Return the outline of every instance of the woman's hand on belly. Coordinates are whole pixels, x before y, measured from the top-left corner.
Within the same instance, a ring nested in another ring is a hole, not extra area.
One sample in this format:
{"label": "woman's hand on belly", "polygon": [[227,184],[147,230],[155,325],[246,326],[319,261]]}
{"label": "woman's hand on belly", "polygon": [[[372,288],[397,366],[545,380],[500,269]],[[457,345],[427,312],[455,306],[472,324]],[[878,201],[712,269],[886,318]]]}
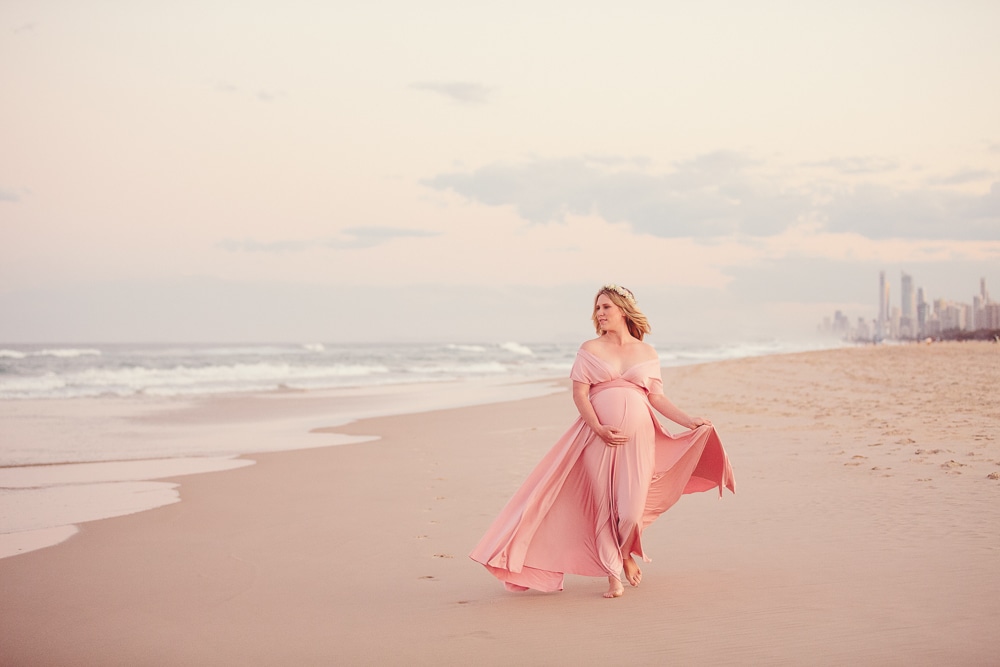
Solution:
{"label": "woman's hand on belly", "polygon": [[630,438],[618,429],[602,424],[595,431],[600,438],[609,446],[620,446],[626,444]]}

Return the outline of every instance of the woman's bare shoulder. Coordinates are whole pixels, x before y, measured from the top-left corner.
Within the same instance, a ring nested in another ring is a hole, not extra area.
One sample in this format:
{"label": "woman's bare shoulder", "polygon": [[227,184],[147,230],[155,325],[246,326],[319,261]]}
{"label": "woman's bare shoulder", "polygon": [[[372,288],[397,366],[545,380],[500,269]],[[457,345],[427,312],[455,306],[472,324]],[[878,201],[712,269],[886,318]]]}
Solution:
{"label": "woman's bare shoulder", "polygon": [[658,359],[658,354],[655,348],[649,344],[638,340],[637,342],[641,350],[641,354],[636,356],[641,356],[644,361],[649,360]]}

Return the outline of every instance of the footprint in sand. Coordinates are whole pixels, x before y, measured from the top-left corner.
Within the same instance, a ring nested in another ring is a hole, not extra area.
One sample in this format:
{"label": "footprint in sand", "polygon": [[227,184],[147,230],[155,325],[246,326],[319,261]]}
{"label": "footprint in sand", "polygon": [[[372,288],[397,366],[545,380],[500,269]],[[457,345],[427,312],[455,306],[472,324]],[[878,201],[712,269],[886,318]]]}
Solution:
{"label": "footprint in sand", "polygon": [[1000,480],[1000,472],[992,472],[987,475],[987,479],[994,480]]}
{"label": "footprint in sand", "polygon": [[954,460],[949,460],[948,462],[941,464],[940,468],[947,469],[952,469],[960,467],[967,467],[967,464],[960,463]]}
{"label": "footprint in sand", "polygon": [[452,555],[448,554],[434,554],[435,559],[436,558],[446,558],[451,559],[449,558],[454,558]]}

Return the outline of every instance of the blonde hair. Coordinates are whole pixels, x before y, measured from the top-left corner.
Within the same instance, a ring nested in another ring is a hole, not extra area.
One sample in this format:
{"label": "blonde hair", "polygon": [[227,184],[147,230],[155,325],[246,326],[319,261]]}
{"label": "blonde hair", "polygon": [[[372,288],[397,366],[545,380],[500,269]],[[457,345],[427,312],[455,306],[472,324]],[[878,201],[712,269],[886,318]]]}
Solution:
{"label": "blonde hair", "polygon": [[626,288],[616,285],[606,285],[599,290],[594,299],[594,306],[592,312],[592,320],[594,324],[596,333],[601,334],[601,330],[597,318],[597,301],[603,293],[607,295],[612,302],[620,308],[626,319],[627,327],[630,335],[639,340],[643,340],[644,335],[650,332],[651,328],[645,315],[639,310],[632,292]]}

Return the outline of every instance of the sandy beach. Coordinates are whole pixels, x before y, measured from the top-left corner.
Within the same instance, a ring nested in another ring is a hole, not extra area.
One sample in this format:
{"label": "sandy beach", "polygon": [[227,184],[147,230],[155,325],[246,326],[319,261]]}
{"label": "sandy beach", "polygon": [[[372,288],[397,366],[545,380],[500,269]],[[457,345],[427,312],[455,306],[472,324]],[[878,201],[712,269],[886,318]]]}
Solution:
{"label": "sandy beach", "polygon": [[[142,513],[80,524],[78,533],[59,545],[0,560],[0,662],[4,665],[208,665],[545,664],[985,665],[1000,661],[991,635],[1000,622],[1000,407],[995,395],[1000,369],[1000,345],[983,342],[851,348],[664,369],[665,392],[688,413],[710,416],[721,435],[736,474],[737,495],[708,493],[686,496],[643,535],[650,556],[641,585],[615,600],[601,598],[607,581],[568,576],[563,593],[509,593],[466,555],[515,488],[576,415],[568,391],[516,401],[373,419],[332,427],[337,434],[379,437],[368,442],[252,455],[255,466],[174,478],[182,501]],[[213,428],[213,411],[197,406],[170,416],[187,428]],[[225,420],[254,410],[255,400],[227,401]],[[285,437],[257,412],[262,437]]]}

